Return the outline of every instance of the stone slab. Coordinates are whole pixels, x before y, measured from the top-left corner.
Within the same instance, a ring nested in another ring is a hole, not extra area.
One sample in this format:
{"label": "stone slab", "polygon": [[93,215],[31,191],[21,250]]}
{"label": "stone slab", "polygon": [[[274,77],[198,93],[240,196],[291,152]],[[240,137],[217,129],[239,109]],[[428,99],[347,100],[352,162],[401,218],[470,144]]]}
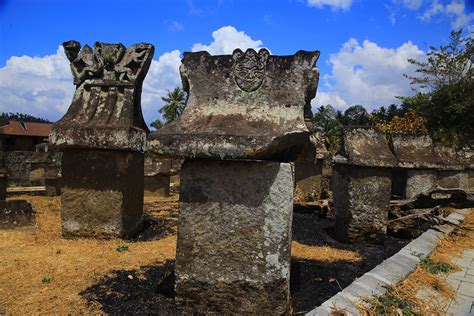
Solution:
{"label": "stone slab", "polygon": [[185,160],[181,172],[180,207],[177,244],[176,271],[176,301],[180,310],[186,312],[218,313],[283,314],[289,312],[289,276],[293,189],[292,170],[289,163],[246,161]]}
{"label": "stone slab", "polygon": [[61,202],[61,219],[63,236],[70,237],[98,237],[102,238],[119,237],[130,237],[137,233],[141,228],[143,208],[143,154],[137,152],[94,150],[66,149],[63,154]]}
{"label": "stone slab", "polygon": [[378,242],[385,237],[391,191],[391,171],[387,168],[381,168],[361,167],[338,164],[334,166],[333,179],[334,204],[336,215],[336,236],[340,241],[347,242]]}

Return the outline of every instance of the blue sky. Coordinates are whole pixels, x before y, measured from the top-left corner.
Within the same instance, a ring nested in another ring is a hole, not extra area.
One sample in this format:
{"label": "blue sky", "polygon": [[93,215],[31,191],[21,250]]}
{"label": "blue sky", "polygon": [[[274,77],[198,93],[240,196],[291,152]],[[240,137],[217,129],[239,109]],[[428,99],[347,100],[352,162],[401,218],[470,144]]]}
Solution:
{"label": "blue sky", "polygon": [[276,55],[294,54],[299,49],[322,51],[317,65],[322,72],[317,96],[313,106],[330,103],[340,110],[354,104],[361,104],[370,109],[397,101],[393,96],[413,93],[402,73],[411,73],[414,69],[406,61],[407,57],[422,59],[429,45],[446,44],[450,30],[460,27],[472,28],[474,16],[474,1],[448,0],[281,0],[183,0],[145,1],[97,0],[93,1],[55,0],[32,1],[0,0],[0,111],[18,111],[46,117],[52,120],[60,118],[68,106],[74,89],[66,60],[59,45],[64,41],[72,39],[91,45],[96,41],[123,42],[126,46],[143,41],[155,44],[154,61],[145,82],[143,94],[144,116],[149,123],[156,115],[162,104],[159,96],[180,83],[178,71],[179,60],[184,51],[205,49],[214,54],[231,53],[234,48],[267,47]]}

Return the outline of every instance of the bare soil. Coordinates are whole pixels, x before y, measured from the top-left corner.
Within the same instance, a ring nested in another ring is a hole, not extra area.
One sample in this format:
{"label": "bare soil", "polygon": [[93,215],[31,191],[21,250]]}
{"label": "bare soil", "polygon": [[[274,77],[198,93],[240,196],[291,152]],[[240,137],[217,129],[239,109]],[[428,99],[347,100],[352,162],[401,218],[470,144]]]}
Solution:
{"label": "bare soil", "polygon": [[[174,294],[174,261],[176,246],[176,228],[178,212],[178,195],[167,198],[150,197],[145,199],[145,230],[133,240],[120,240],[62,239],[60,233],[59,198],[22,196],[9,199],[25,199],[33,204],[37,212],[36,225],[24,228],[2,230],[0,237],[0,306],[13,314],[150,314],[175,315]],[[308,207],[297,207],[294,214],[291,277],[291,294],[294,314],[311,310],[352,282],[356,278],[399,250],[408,241],[389,237],[383,245],[348,245],[337,242],[333,237],[334,220],[326,217],[319,207],[312,205]],[[129,250],[118,252],[117,247],[127,245]]]}

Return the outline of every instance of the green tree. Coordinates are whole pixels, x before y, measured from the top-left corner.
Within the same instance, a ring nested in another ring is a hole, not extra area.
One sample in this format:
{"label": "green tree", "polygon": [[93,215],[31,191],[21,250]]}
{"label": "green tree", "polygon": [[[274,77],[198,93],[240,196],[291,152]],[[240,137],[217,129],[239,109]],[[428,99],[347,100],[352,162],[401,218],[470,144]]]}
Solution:
{"label": "green tree", "polygon": [[177,87],[171,91],[167,90],[168,91],[166,96],[160,98],[166,103],[158,112],[162,114],[165,121],[165,124],[170,122],[176,119],[183,111],[186,105],[186,93],[179,87]]}
{"label": "green tree", "polygon": [[[319,107],[313,118],[314,126],[314,131],[323,133],[326,137],[326,146],[330,152],[334,153],[338,150],[340,141],[340,135],[342,127],[341,123],[338,119],[338,114],[335,110],[331,105],[328,105]],[[341,115],[339,112],[339,118]]]}
{"label": "green tree", "polygon": [[344,111],[344,114],[341,122],[344,126],[347,125],[368,125],[369,121],[369,116],[367,110],[361,105],[355,105],[348,108]]}
{"label": "green tree", "polygon": [[437,48],[432,46],[426,56],[426,61],[420,61],[409,59],[410,63],[417,66],[416,75],[412,76],[405,75],[409,80],[416,95],[408,97],[399,97],[407,108],[411,108],[426,119],[428,131],[436,140],[453,142],[461,146],[469,143],[473,144],[474,135],[474,33],[464,38],[461,30],[451,32],[449,44]]}
{"label": "green tree", "polygon": [[160,98],[165,102],[165,103],[159,111],[160,114],[162,114],[163,119],[158,118],[151,123],[150,126],[158,130],[168,123],[174,120],[183,112],[186,105],[186,93],[179,87],[175,87],[172,91],[168,90],[166,96]]}

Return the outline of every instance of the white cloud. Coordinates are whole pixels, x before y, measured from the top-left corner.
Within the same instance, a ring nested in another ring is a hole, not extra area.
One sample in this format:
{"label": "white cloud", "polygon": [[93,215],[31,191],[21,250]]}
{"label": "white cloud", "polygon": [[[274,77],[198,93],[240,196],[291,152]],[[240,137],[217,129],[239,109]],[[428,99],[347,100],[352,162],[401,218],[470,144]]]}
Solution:
{"label": "white cloud", "polygon": [[468,14],[465,13],[465,7],[464,2],[458,1],[453,1],[445,7],[446,14],[450,16],[453,20],[452,25],[454,29],[459,29],[468,26],[470,22],[474,19],[474,13]]}
{"label": "white cloud", "polygon": [[320,92],[313,102],[313,108],[320,105],[330,104],[341,110],[349,106],[359,104],[364,106],[369,110],[385,105],[398,102],[395,96],[412,94],[408,80],[402,74],[413,74],[415,69],[407,60],[411,58],[421,60],[425,55],[418,47],[410,42],[407,42],[395,49],[381,47],[375,43],[366,40],[361,44],[355,39],[349,39],[343,46],[339,52],[330,56],[330,63],[332,67],[331,74],[323,77],[321,88],[323,86],[325,91]]}
{"label": "white cloud", "polygon": [[63,48],[59,47],[54,55],[50,55],[42,57],[20,56],[22,57],[13,56],[7,60],[6,65],[0,69],[0,97],[2,101],[0,107],[0,112],[21,112],[48,118],[55,120],[59,118],[67,109],[72,98],[74,87],[72,83],[72,77],[69,67],[69,63],[64,55]]}
{"label": "white cloud", "polygon": [[334,10],[342,9],[343,10],[347,10],[351,7],[352,3],[352,0],[307,0],[307,4],[312,7],[322,8],[325,6],[329,6]]}
{"label": "white cloud", "polygon": [[254,40],[242,31],[238,31],[232,26],[225,26],[217,30],[212,33],[213,41],[209,45],[205,45],[200,43],[193,44],[192,51],[208,51],[212,55],[231,54],[235,48],[239,48],[243,50],[248,48],[252,48],[256,49],[262,47],[262,40]]}
{"label": "white cloud", "polygon": [[403,2],[404,6],[411,10],[418,10],[421,6],[423,2],[423,0],[403,0]]}
{"label": "white cloud", "polygon": [[[69,107],[75,88],[72,82],[72,77],[69,66],[69,62],[65,56],[61,45],[57,50],[56,54],[42,57],[14,56],[7,60],[6,65],[0,69],[0,112],[17,112],[26,113],[55,121],[62,117]],[[160,97],[166,93],[166,89],[171,89],[181,84],[179,75],[180,51],[175,50],[159,56],[158,61],[153,60],[143,86],[142,101],[142,108],[146,120],[148,124],[158,116],[158,110],[161,106],[162,102]]]}
{"label": "white cloud", "polygon": [[455,0],[444,6],[437,0],[433,0],[430,7],[418,18],[425,22],[429,22],[432,18],[438,15],[443,14],[447,15],[451,20],[452,27],[455,29],[458,29],[466,27],[470,28],[472,26],[470,24],[473,19],[474,21],[474,13],[467,14],[465,11],[465,5],[464,1],[459,0]]}
{"label": "white cloud", "polygon": [[[21,112],[49,119],[55,121],[62,117],[69,107],[75,88],[72,82],[72,77],[68,61],[64,54],[63,46],[59,46],[55,54],[41,57],[13,56],[8,59],[5,66],[0,69],[0,112]],[[181,62],[181,53],[178,49],[165,53],[153,60],[143,84],[142,101],[142,110],[146,121],[148,125],[159,116],[158,111],[163,104],[161,97],[165,95],[167,89],[172,89],[177,86],[181,86],[181,81],[179,73],[179,66]],[[193,51],[197,50],[206,49],[212,54],[229,54],[237,47],[243,49],[261,47],[262,41],[252,39],[243,32],[238,32],[233,26],[227,26],[217,30],[212,34],[214,39],[209,45],[197,44],[193,45]]]}
{"label": "white cloud", "polygon": [[181,86],[181,81],[179,73],[179,66],[181,62],[181,54],[179,50],[175,50],[170,52],[165,53],[158,58],[158,61],[153,60],[147,75],[144,80],[142,96],[142,108],[143,114],[148,125],[159,116],[158,111],[162,106],[163,102],[160,98],[165,95],[167,89],[171,90],[177,86]]}

